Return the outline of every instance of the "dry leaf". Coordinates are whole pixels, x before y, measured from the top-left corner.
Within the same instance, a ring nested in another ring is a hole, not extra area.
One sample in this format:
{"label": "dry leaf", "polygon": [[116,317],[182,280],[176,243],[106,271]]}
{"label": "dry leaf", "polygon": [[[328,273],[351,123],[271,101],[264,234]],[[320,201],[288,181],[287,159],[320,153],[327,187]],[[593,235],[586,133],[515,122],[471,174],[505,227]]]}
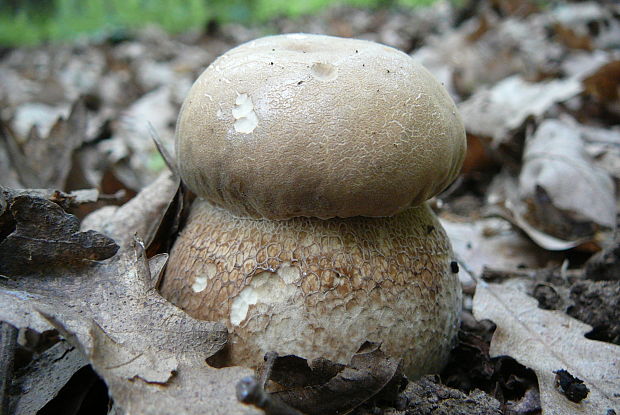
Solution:
{"label": "dry leaf", "polygon": [[[620,347],[612,344],[589,340],[583,336],[592,328],[560,312],[539,309],[535,299],[507,285],[490,284],[481,282],[477,285],[473,309],[474,317],[479,320],[488,319],[498,325],[491,342],[490,353],[491,357],[509,355],[536,372],[539,383],[541,401],[544,413],[558,415],[595,414],[606,414],[610,408],[620,413]],[[573,375],[583,380],[590,391],[588,397],[578,404],[570,401],[555,388],[555,372],[561,369],[567,370]]]}
{"label": "dry leaf", "polygon": [[603,2],[587,1],[585,2],[569,2],[558,4],[550,10],[550,16],[553,21],[566,27],[571,29],[581,36],[590,35],[594,41],[594,46],[600,49],[613,48],[617,46],[617,41],[619,32],[618,21],[614,17],[614,13],[617,13],[617,4],[612,3],[606,4]]}
{"label": "dry leaf", "polygon": [[139,190],[152,181],[158,176],[159,172],[151,167],[152,160],[159,155],[151,138],[151,132],[153,128],[161,137],[166,146],[173,147],[171,144],[174,132],[174,127],[178,113],[178,108],[172,101],[173,90],[171,86],[163,86],[144,95],[137,100],[128,108],[122,112],[119,122],[113,125],[113,137],[101,143],[102,150],[109,152],[111,161],[118,162],[115,168],[115,174],[129,187],[135,190]]}
{"label": "dry leaf", "polygon": [[[500,218],[490,218],[469,222],[458,222],[452,221],[447,218],[441,218],[441,222],[449,237],[454,250],[460,260],[467,264],[469,271],[473,272],[475,277],[480,275],[485,267],[500,269],[513,269],[524,266],[531,268],[538,268],[547,267],[553,264],[559,264],[563,261],[561,256],[552,254],[539,248],[511,226],[509,222]],[[465,273],[459,272],[461,278]]]}
{"label": "dry leaf", "polygon": [[604,102],[611,102],[619,100],[620,90],[619,80],[620,74],[620,61],[612,61],[602,66],[593,74],[583,80],[585,92],[591,95],[597,99]]}
{"label": "dry leaf", "polygon": [[[43,198],[26,195],[20,195],[15,197],[9,197],[6,201],[6,211],[2,212],[5,219],[10,214],[13,220],[2,220],[2,228],[8,227],[9,229],[0,229],[0,235],[9,233],[6,237],[0,239],[0,257],[4,259],[0,263],[0,274],[10,276],[41,272],[51,266],[61,268],[71,264],[75,266],[82,264],[86,265],[85,260],[102,260],[112,256],[118,251],[118,246],[112,239],[93,231],[79,232],[79,221],[75,216],[65,213],[60,206]],[[8,192],[3,192],[0,197],[8,196]],[[6,232],[14,226],[13,232]]]}
{"label": "dry leaf", "polygon": [[588,34],[584,34],[578,33],[569,27],[563,25],[559,23],[553,24],[553,30],[554,30],[556,39],[561,43],[567,47],[573,49],[580,49],[590,51],[593,49],[592,39]]}
{"label": "dry leaf", "polygon": [[94,212],[85,218],[81,225],[82,231],[95,230],[113,239],[121,246],[126,246],[132,242],[135,234],[144,240],[147,247],[151,243],[169,206],[176,194],[179,186],[179,179],[169,172],[165,172],[149,186],[144,189],[135,197],[121,207],[109,206]]}
{"label": "dry leaf", "polygon": [[6,126],[0,123],[0,138],[3,138],[13,167],[18,174],[21,182],[25,187],[38,188],[50,188],[64,190],[67,177],[72,165],[72,157],[74,152],[82,143],[86,136],[86,124],[87,118],[86,109],[82,101],[78,100],[74,104],[67,119],[60,118],[55,122],[47,136],[40,136],[37,129],[32,129],[26,142],[20,146],[20,139]]}
{"label": "dry leaf", "polygon": [[56,344],[41,354],[26,367],[19,370],[12,383],[11,389],[20,391],[19,395],[13,396],[10,405],[12,415],[26,415],[35,414],[56,396],[76,372],[89,363],[84,356],[75,348],[63,341]]}
{"label": "dry leaf", "polygon": [[6,135],[2,133],[2,127],[0,124],[0,185],[3,186],[15,188],[22,188],[23,186],[18,175],[17,171],[13,168],[9,154],[8,146],[10,145],[5,141]]}
{"label": "dry leaf", "polygon": [[542,122],[533,135],[527,139],[523,159],[523,164],[519,178],[519,190],[520,202],[525,205],[518,209],[527,222],[535,228],[558,238],[569,240],[593,236],[596,231],[602,228],[613,229],[615,225],[616,208],[613,182],[606,172],[596,166],[586,152],[579,131],[574,126],[559,120],[549,119]]}
{"label": "dry leaf", "polygon": [[593,74],[583,80],[585,92],[590,95],[596,100],[606,106],[609,111],[613,112],[617,115],[620,114],[620,60],[616,60],[608,63],[602,66]]}
{"label": "dry leaf", "polygon": [[[43,275],[23,275],[18,278],[0,278],[0,319],[20,328],[25,327],[41,332],[55,327],[71,343],[79,348],[106,382],[116,405],[127,413],[157,414],[201,414],[205,412],[225,414],[256,413],[251,409],[243,406],[235,400],[235,385],[237,380],[250,374],[250,370],[238,367],[219,369],[210,368],[204,361],[225,346],[227,335],[226,327],[219,323],[195,320],[162,298],[155,288],[142,243],[127,240],[137,232],[148,235],[154,223],[158,223],[176,191],[177,182],[166,175],[116,212],[117,216],[105,225],[105,229],[112,235],[122,235],[119,253],[106,261],[83,264],[78,268],[49,266]],[[161,270],[161,261],[155,260],[153,273]]]}
{"label": "dry leaf", "polygon": [[468,96],[477,91],[481,86],[494,84],[509,76],[517,74],[526,79],[537,79],[543,74],[554,72],[564,52],[562,47],[549,39],[549,19],[544,15],[538,14],[524,18],[520,16],[501,17],[490,7],[484,7],[485,2],[480,2],[480,9],[477,14],[454,30],[449,30],[439,35],[426,36],[427,44],[412,55],[435,74],[439,74],[440,80],[446,84],[450,92],[457,91],[462,95]]}
{"label": "dry leaf", "polygon": [[497,83],[491,88],[478,90],[470,99],[458,105],[466,127],[467,132],[478,136],[489,137],[493,139],[493,146],[497,146],[511,137],[509,133],[521,127],[527,118],[531,116],[536,118],[540,117],[555,104],[573,97],[582,91],[582,87],[579,81],[573,78],[536,83],[527,82],[519,76],[511,76]]}
{"label": "dry leaf", "polygon": [[596,49],[591,52],[581,51],[577,51],[570,54],[564,59],[561,62],[560,70],[568,77],[577,79],[581,81],[595,72],[602,66],[613,59],[613,55],[600,49]]}
{"label": "dry leaf", "polygon": [[[539,229],[526,220],[526,212],[527,205],[519,199],[519,191],[517,179],[505,170],[494,177],[492,184],[488,192],[487,198],[491,204],[495,206],[499,211],[498,213],[507,220],[520,229],[534,242],[539,246],[550,251],[564,251],[588,242],[593,238],[588,237],[569,239],[562,239],[549,234]],[[545,213],[558,215],[558,212],[551,209]]]}
{"label": "dry leaf", "polygon": [[594,161],[595,165],[605,170],[615,180],[617,193],[620,189],[620,126],[608,128],[603,128],[583,125],[575,123],[584,141],[585,150]]}
{"label": "dry leaf", "polygon": [[380,344],[365,342],[353,356],[348,366],[336,364],[324,359],[318,359],[308,364],[305,359],[294,356],[284,356],[279,363],[277,358],[270,376],[281,385],[286,389],[270,394],[275,398],[309,415],[346,413],[371,399],[380,397],[392,403],[405,381],[400,361],[385,355],[380,349]]}
{"label": "dry leaf", "polygon": [[62,118],[66,119],[70,111],[70,105],[50,105],[38,102],[31,102],[20,105],[15,108],[15,113],[11,123],[11,126],[17,137],[23,140],[29,135],[32,129],[35,129],[40,136],[45,137],[49,135],[55,123]]}

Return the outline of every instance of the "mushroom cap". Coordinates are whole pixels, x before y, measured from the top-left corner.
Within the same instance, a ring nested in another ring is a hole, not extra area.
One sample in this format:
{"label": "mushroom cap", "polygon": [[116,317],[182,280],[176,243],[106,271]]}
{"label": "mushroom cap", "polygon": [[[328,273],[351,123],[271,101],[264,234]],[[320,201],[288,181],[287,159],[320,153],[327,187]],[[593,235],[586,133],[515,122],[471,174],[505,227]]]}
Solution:
{"label": "mushroom cap", "polygon": [[421,203],[443,190],[454,180],[463,162],[466,146],[464,127],[453,101],[445,90],[427,70],[396,49],[368,41],[307,34],[288,34],[261,38],[238,46],[218,58],[197,79],[183,104],[176,128],[176,148],[179,170],[184,181],[195,194],[238,215],[258,218],[281,219],[303,216],[323,218],[361,216],[389,216]]}
{"label": "mushroom cap", "polygon": [[412,378],[439,371],[446,361],[457,334],[461,305],[461,289],[457,274],[451,271],[452,252],[446,234],[427,204],[412,208],[392,217],[376,218],[359,217],[324,220],[316,218],[294,218],[284,221],[259,220],[239,217],[202,199],[196,199],[185,227],[175,242],[161,287],[162,295],[195,318],[223,322],[229,330],[229,360],[223,363],[258,367],[268,351],[284,355],[293,354],[310,360],[321,357],[348,365],[352,356],[365,341],[381,342],[383,352],[402,360],[405,373]]}

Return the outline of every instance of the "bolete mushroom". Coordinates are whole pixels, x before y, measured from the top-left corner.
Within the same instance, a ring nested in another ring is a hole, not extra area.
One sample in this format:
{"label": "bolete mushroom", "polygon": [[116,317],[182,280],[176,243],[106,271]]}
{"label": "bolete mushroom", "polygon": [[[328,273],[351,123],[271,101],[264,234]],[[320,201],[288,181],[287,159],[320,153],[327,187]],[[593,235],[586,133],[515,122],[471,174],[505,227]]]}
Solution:
{"label": "bolete mushroom", "polygon": [[196,318],[225,322],[230,332],[230,363],[256,367],[269,351],[312,359],[322,357],[345,364],[365,340],[381,342],[384,352],[403,359],[405,373],[414,377],[441,368],[454,341],[459,320],[461,295],[458,277],[451,268],[452,252],[447,236],[425,201],[448,186],[460,170],[466,147],[464,128],[451,97],[429,72],[401,51],[373,42],[316,35],[294,34],[265,37],[243,44],[222,55],[205,70],[192,87],[182,107],[176,129],[176,154],[182,179],[197,196],[187,222],[174,245],[161,287],[164,296]]}

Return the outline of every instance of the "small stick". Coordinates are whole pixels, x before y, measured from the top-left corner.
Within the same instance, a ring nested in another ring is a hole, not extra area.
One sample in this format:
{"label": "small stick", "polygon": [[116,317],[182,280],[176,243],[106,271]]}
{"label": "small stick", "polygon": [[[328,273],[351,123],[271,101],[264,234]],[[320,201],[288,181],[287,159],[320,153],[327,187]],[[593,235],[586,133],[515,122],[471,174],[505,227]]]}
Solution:
{"label": "small stick", "polygon": [[282,402],[274,398],[268,393],[264,389],[259,381],[253,376],[248,376],[241,379],[236,386],[236,395],[239,402],[246,404],[252,405],[260,409],[264,410],[266,415],[303,415],[302,413]]}
{"label": "small stick", "polygon": [[259,380],[260,386],[264,389],[267,383],[271,376],[271,374],[275,361],[278,357],[278,354],[275,352],[267,352],[264,357],[265,363],[264,363],[262,372]]}
{"label": "small stick", "polygon": [[0,322],[0,415],[9,415],[9,388],[12,382],[15,353],[17,342],[18,329],[13,326],[5,322]]}

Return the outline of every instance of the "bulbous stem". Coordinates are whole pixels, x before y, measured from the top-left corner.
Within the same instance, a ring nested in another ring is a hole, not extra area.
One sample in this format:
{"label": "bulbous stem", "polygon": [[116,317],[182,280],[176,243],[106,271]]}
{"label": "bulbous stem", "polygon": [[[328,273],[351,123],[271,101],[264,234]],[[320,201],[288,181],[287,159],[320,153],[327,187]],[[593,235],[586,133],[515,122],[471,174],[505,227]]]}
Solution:
{"label": "bulbous stem", "polygon": [[364,341],[382,342],[382,349],[390,355],[404,358],[405,373],[412,377],[438,370],[444,363],[457,332],[461,303],[460,285],[456,274],[451,271],[452,252],[444,230],[430,209],[425,205],[410,209],[394,217],[333,219],[297,218],[284,221],[241,219],[199,198],[194,204],[187,224],[174,245],[161,289],[163,295],[196,318],[224,322],[231,333],[231,363],[249,366],[258,366],[266,352],[274,351],[282,355],[293,354],[309,359],[323,357],[345,364]]}

